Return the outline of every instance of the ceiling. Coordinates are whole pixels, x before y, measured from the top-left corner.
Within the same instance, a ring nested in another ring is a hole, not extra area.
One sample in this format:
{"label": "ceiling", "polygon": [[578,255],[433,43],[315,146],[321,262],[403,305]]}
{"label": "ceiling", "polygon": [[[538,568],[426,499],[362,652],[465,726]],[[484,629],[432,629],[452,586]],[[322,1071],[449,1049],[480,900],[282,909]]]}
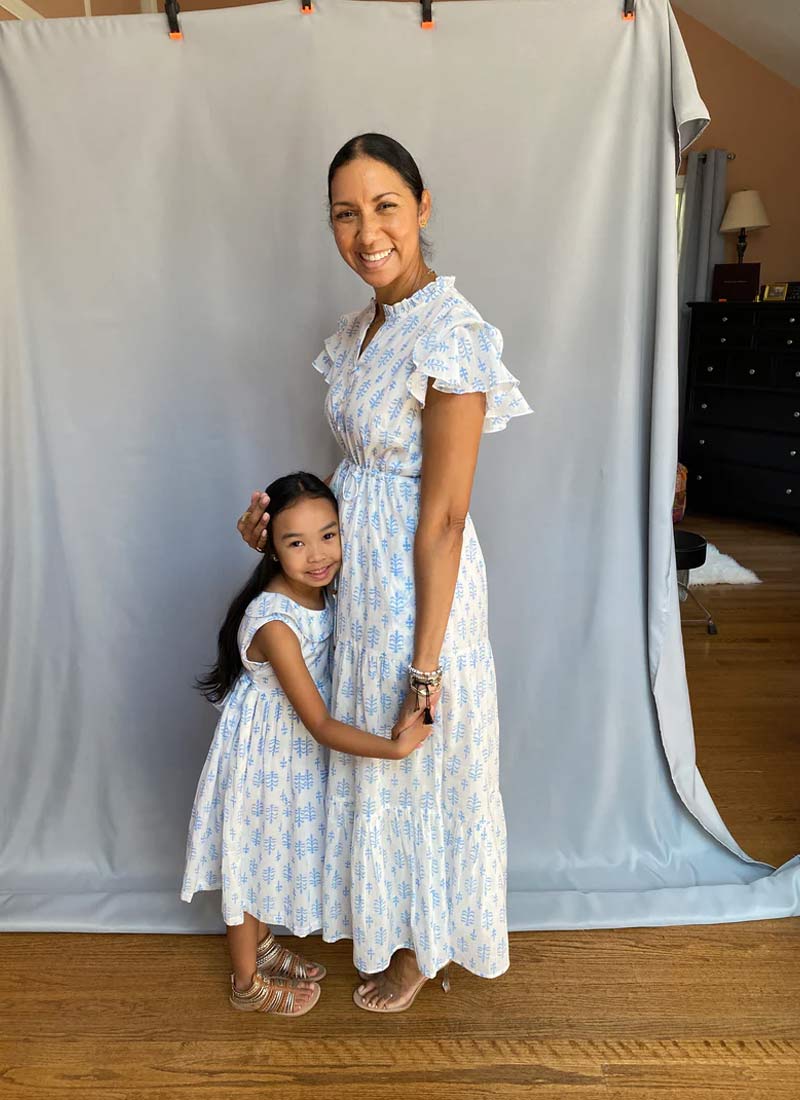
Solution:
{"label": "ceiling", "polygon": [[677,6],[731,42],[752,57],[796,86],[800,86],[800,0],[678,0]]}
{"label": "ceiling", "polygon": [[[791,83],[800,86],[800,0],[677,0],[676,5]],[[85,14],[86,4],[93,15],[131,14],[147,11],[163,10],[163,0],[0,0],[0,18],[15,18],[2,9],[3,3],[23,14],[26,4],[47,18],[81,16]],[[181,0],[180,7],[185,11],[236,6],[251,0]]]}

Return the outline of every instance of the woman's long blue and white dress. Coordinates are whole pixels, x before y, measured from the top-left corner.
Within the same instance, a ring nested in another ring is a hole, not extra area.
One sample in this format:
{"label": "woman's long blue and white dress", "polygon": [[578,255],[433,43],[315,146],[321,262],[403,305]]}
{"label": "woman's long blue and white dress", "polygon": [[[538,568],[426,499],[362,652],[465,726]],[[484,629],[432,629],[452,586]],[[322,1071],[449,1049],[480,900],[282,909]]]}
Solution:
{"label": "woman's long blue and white dress", "polygon": [[221,890],[222,914],[226,925],[241,925],[246,911],[266,923],[286,926],[295,934],[302,937],[320,928],[322,917],[323,857],[325,834],[325,791],[329,752],[302,725],[269,664],[250,661],[246,653],[257,631],[269,621],[283,621],[297,636],[305,663],[327,705],[330,698],[333,613],[329,605],[318,611],[304,607],[280,593],[262,592],[247,607],[237,636],[243,669],[224,704],[198,784],[189,826],[181,898],[188,903],[198,891]]}
{"label": "woman's long blue and white dress", "polygon": [[[468,517],[454,599],[441,656],[444,672],[443,693],[432,736],[403,762],[384,761],[330,753],[323,900],[324,939],[353,938],[356,967],[373,973],[386,968],[396,948],[414,948],[422,972],[430,978],[450,959],[484,978],[500,975],[509,966],[506,909],[506,829],[498,778],[498,723],[494,663],[488,636],[485,565],[472,522]],[[360,358],[358,353],[375,311],[374,299],[364,310],[343,316],[314,364],[329,384],[325,413],[345,455],[331,483],[339,501],[344,553],[336,610],[332,713],[338,719],[389,737],[407,691],[407,667],[413,656],[415,612],[413,546],[418,517],[422,445],[422,411],[429,382],[447,393],[486,392],[485,432],[502,430],[510,418],[530,411],[514,378],[501,362],[502,337],[455,288],[452,277],[440,277],[407,299],[384,309],[385,322]]]}

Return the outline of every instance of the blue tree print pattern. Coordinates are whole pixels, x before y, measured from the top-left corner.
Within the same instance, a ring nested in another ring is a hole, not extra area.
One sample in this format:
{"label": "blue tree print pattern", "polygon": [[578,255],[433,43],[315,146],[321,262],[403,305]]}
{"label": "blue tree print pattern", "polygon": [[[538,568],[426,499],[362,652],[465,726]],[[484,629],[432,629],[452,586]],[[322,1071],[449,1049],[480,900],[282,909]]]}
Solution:
{"label": "blue tree print pattern", "polygon": [[[396,948],[414,948],[422,972],[431,978],[450,959],[484,978],[500,975],[508,966],[506,910],[506,827],[498,779],[499,736],[494,663],[488,636],[485,564],[472,522],[468,517],[454,599],[442,653],[444,689],[433,735],[403,762],[360,759],[332,752],[328,785],[322,933],[327,941],[352,938],[357,968],[374,973],[387,966]],[[531,412],[502,359],[502,337],[455,288],[453,277],[441,277],[407,299],[385,309],[385,322],[362,355],[358,354],[376,305],[343,317],[314,364],[329,384],[325,414],[345,455],[331,483],[339,501],[344,553],[337,600],[331,713],[337,718],[388,737],[406,692],[408,663],[412,659],[415,612],[413,545],[418,516],[422,444],[422,411],[429,381],[446,393],[486,393],[485,432],[502,430],[510,418]]]}
{"label": "blue tree print pattern", "polygon": [[326,705],[330,703],[333,613],[329,605],[320,611],[308,609],[278,593],[263,592],[247,607],[237,638],[244,668],[224,704],[197,788],[190,823],[181,898],[189,903],[196,891],[222,890],[222,914],[226,925],[242,924],[245,911],[269,924],[285,925],[294,935],[305,936],[322,926],[323,853],[326,832],[325,797],[329,753],[303,726],[268,664],[250,662],[245,654],[258,628],[273,619],[286,623],[298,637],[304,660]]}

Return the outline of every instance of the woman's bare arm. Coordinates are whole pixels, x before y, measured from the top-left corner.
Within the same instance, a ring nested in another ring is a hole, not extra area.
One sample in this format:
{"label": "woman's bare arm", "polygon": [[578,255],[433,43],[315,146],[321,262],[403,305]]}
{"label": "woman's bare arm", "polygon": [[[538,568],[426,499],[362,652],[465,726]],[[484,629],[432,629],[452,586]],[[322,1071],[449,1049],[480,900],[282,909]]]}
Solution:
{"label": "woman's bare arm", "polygon": [[425,672],[437,668],[450,613],[458,574],[466,519],[468,513],[485,412],[485,395],[481,393],[454,395],[438,391],[429,383],[422,419],[423,429],[423,455],[420,496],[420,511],[414,546],[416,605],[416,621],[413,665]]}
{"label": "woman's bare arm", "polygon": [[[441,650],[452,605],[459,568],[465,523],[469,505],[485,411],[485,395],[481,392],[460,395],[441,393],[429,382],[423,414],[423,454],[419,517],[414,546],[416,603],[415,642],[412,664],[421,671],[433,671],[439,666]],[[420,714],[415,693],[409,691],[391,735],[397,738]],[[430,699],[431,712],[435,713],[441,692],[434,692]]]}
{"label": "woman's bare arm", "polygon": [[398,739],[392,740],[368,733],[331,717],[306,666],[298,639],[289,626],[281,621],[271,621],[258,630],[248,650],[248,657],[255,661],[262,660],[270,663],[282,687],[304,726],[318,742],[336,750],[351,755],[395,760],[404,758],[430,734],[431,728],[422,726],[421,719],[404,730]]}

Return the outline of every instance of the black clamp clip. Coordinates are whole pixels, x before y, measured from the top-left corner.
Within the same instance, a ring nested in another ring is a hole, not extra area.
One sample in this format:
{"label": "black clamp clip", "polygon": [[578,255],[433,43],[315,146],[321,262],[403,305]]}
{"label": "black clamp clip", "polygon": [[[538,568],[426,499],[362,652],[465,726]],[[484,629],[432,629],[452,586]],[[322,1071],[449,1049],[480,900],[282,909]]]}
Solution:
{"label": "black clamp clip", "polygon": [[183,35],[180,26],[178,18],[180,11],[179,3],[175,0],[165,0],[165,13],[167,17],[169,29],[169,37],[174,40],[183,40]]}
{"label": "black clamp clip", "polygon": [[301,14],[312,14],[314,11],[312,0],[301,0]]}
{"label": "black clamp clip", "polygon": [[625,0],[622,18],[626,21],[631,21],[635,20],[635,9],[636,5],[635,0]]}
{"label": "black clamp clip", "polygon": [[432,0],[421,0],[422,8],[422,18],[421,27],[425,30],[431,30],[435,27],[432,10]]}

